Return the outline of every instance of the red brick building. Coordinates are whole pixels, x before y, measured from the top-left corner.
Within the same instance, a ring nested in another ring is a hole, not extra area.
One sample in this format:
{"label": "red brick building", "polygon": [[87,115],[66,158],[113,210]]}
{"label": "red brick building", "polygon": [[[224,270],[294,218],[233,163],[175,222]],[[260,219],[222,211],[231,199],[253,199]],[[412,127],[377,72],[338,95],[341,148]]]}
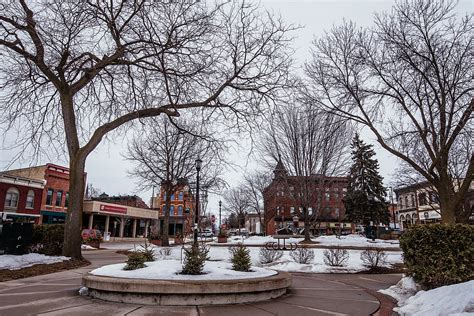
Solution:
{"label": "red brick building", "polygon": [[[195,205],[195,201],[194,196],[190,189],[187,179],[182,179],[178,181],[177,188],[171,196],[171,201],[169,223],[169,235],[173,236],[179,233],[189,234],[192,232],[193,224],[193,217]],[[158,196],[152,198],[151,208],[159,209],[160,229],[163,227],[163,220],[166,210],[165,206],[166,194],[165,188],[162,184]]]}
{"label": "red brick building", "polygon": [[[44,181],[45,183],[41,198],[40,217],[39,223],[49,224],[56,223],[64,223],[68,206],[69,194],[69,168],[64,167],[48,163],[45,165],[6,171],[3,173],[12,176],[23,177],[39,181]],[[87,177],[85,173],[83,177]]]}
{"label": "red brick building", "polygon": [[266,232],[269,235],[276,234],[278,230],[287,227],[294,227],[296,222],[299,228],[304,227],[304,220],[298,212],[301,206],[298,203],[299,188],[303,180],[309,185],[305,186],[312,192],[308,209],[310,216],[315,212],[314,216],[317,218],[311,232],[315,234],[321,233],[328,234],[338,231],[340,229],[346,232],[353,232],[355,228],[353,223],[344,222],[345,212],[343,200],[347,190],[348,177],[331,177],[319,175],[313,175],[303,178],[289,175],[282,162],[283,161],[279,161],[274,171],[274,177],[271,183],[264,191],[264,208]]}
{"label": "red brick building", "polygon": [[11,220],[15,219],[39,222],[42,196],[44,187],[44,181],[40,181],[33,179],[5,174],[0,174],[0,217],[5,218],[5,220]]}

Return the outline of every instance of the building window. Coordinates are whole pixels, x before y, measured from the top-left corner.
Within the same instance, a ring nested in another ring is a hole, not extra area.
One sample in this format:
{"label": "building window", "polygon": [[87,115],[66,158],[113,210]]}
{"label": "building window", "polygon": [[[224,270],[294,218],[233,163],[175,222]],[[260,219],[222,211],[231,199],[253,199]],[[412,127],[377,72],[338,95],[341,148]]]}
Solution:
{"label": "building window", "polygon": [[66,192],[65,201],[65,208],[67,208],[69,204],[69,192]]}
{"label": "building window", "polygon": [[19,193],[18,189],[11,187],[13,188],[9,188],[7,191],[4,207],[6,208],[13,209],[17,209],[18,205]]}
{"label": "building window", "polygon": [[173,201],[175,198],[174,192],[172,195],[171,193],[171,200]]}
{"label": "building window", "polygon": [[170,216],[174,216],[174,205],[171,205],[170,208]]}
{"label": "building window", "polygon": [[57,191],[56,201],[55,205],[58,207],[60,207],[62,203],[62,199],[63,193],[62,191]]}
{"label": "building window", "polygon": [[34,209],[34,202],[35,194],[33,190],[29,190],[27,195],[26,204],[26,208]]}
{"label": "building window", "polygon": [[427,203],[427,198],[426,193],[421,193],[418,195],[419,199],[419,204],[422,205],[426,205]]}
{"label": "building window", "polygon": [[178,197],[178,198],[181,202],[183,199],[183,193],[184,192],[180,191]]}
{"label": "building window", "polygon": [[329,201],[330,199],[330,193],[325,193],[325,197],[326,201]]}
{"label": "building window", "polygon": [[182,216],[183,214],[183,206],[179,205],[178,208],[178,216]]}
{"label": "building window", "polygon": [[408,200],[408,196],[405,196],[405,205],[404,203],[405,208],[408,208],[409,207]]}
{"label": "building window", "polygon": [[409,197],[411,197],[411,206],[414,207],[415,205],[415,198],[413,194]]}
{"label": "building window", "polygon": [[49,189],[47,190],[46,205],[47,205],[51,206],[52,204],[54,190],[53,189]]}

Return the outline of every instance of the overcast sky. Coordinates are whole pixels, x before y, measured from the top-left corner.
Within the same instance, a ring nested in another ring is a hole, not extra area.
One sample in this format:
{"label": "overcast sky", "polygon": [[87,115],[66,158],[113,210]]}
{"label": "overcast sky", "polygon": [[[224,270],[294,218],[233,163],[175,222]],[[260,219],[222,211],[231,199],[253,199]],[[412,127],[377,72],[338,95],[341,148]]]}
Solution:
{"label": "overcast sky", "polygon": [[[394,2],[390,0],[294,0],[289,1],[279,0],[260,0],[262,7],[281,15],[288,23],[304,26],[297,31],[294,46],[296,50],[295,60],[300,67],[309,56],[309,49],[313,38],[319,36],[334,24],[339,24],[344,19],[353,21],[362,26],[371,25],[374,12],[380,12],[390,10]],[[128,177],[127,173],[133,166],[122,158],[122,153],[126,147],[126,142],[124,138],[113,143],[102,143],[89,157],[86,164],[88,182],[99,188],[110,195],[123,194],[136,194],[140,196],[148,203],[152,192],[136,192],[136,180]],[[228,156],[239,168],[227,172],[224,177],[230,185],[236,185],[241,179],[243,173],[256,167],[259,163],[248,159],[248,146],[244,145],[234,150]],[[380,163],[381,173],[384,177],[386,184],[390,184],[391,177],[398,162],[382,149],[376,146],[377,156]],[[474,12],[474,0],[461,0],[457,8],[460,13]],[[13,155],[13,153],[3,149],[0,153],[0,169],[4,169]],[[219,197],[211,195],[207,210],[217,214]],[[58,157],[57,161],[42,161],[66,165],[68,164],[64,157]],[[363,132],[363,136],[367,142],[375,144],[371,134]],[[27,166],[26,161],[24,166],[17,163],[12,167],[22,167]]]}

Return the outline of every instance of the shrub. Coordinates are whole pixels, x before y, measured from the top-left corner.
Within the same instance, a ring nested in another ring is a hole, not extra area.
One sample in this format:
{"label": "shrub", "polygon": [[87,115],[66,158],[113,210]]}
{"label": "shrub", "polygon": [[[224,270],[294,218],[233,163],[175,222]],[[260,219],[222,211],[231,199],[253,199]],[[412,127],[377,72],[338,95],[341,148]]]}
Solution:
{"label": "shrub", "polygon": [[63,246],[64,236],[64,225],[60,224],[50,224],[48,225],[35,225],[33,229],[32,246],[32,251],[37,252],[42,254],[54,256],[61,255]]}
{"label": "shrub", "polygon": [[400,238],[400,246],[403,251],[404,262],[410,276],[414,278],[416,282],[426,289],[457,283],[468,281],[474,278],[474,226],[457,224],[458,225],[434,224],[432,225],[416,225],[409,228]]}
{"label": "shrub", "polygon": [[324,251],[324,257],[323,259],[325,264],[330,266],[339,267],[343,267],[347,265],[347,263],[349,256],[347,249],[333,248],[332,249],[328,249]]}
{"label": "shrub", "polygon": [[184,249],[185,253],[184,265],[181,274],[194,275],[198,275],[202,273],[204,267],[205,261],[209,259],[208,254],[209,248],[204,245],[200,247],[194,245],[189,249]]}
{"label": "shrub", "polygon": [[291,251],[290,255],[295,262],[302,264],[307,264],[311,263],[314,259],[315,256],[314,251],[309,249],[305,247],[301,247]]}
{"label": "shrub", "polygon": [[379,248],[372,247],[368,246],[361,254],[360,257],[366,267],[371,268],[377,268],[386,263],[387,256],[384,250]]}
{"label": "shrub", "polygon": [[145,263],[146,259],[146,258],[143,252],[130,252],[128,255],[128,259],[126,263],[127,263],[123,270],[134,270],[146,267]]}
{"label": "shrub", "polygon": [[169,247],[164,247],[159,250],[159,254],[164,257],[169,256],[171,255],[172,251],[173,250]]}
{"label": "shrub", "polygon": [[265,264],[271,263],[280,259],[283,255],[283,251],[279,250],[268,249],[263,247],[261,247],[259,253],[259,259],[260,263]]}
{"label": "shrub", "polygon": [[238,244],[240,245],[232,247],[230,249],[232,256],[231,260],[233,268],[233,270],[238,271],[249,272],[251,267],[251,262],[250,253],[249,249],[242,244]]}
{"label": "shrub", "polygon": [[155,252],[152,246],[146,241],[145,242],[143,245],[139,245],[141,246],[141,249],[137,250],[138,252],[142,253],[145,258],[146,263],[147,262],[151,262],[155,261],[154,254],[155,256]]}

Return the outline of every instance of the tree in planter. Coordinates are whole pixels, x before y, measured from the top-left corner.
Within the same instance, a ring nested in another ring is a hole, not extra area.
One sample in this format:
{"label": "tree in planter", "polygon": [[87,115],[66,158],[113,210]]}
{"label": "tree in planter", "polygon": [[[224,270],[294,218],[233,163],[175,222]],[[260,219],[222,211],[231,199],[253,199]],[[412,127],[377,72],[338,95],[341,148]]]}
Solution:
{"label": "tree in planter", "polygon": [[242,244],[238,245],[230,248],[232,266],[235,271],[249,272],[251,267],[251,263],[250,250]]}
{"label": "tree in planter", "polygon": [[352,165],[350,169],[349,181],[346,195],[344,202],[347,217],[350,221],[363,224],[367,226],[372,225],[370,231],[372,238],[376,238],[373,229],[373,225],[380,223],[388,224],[389,219],[388,204],[385,200],[386,194],[386,189],[383,185],[383,180],[378,171],[379,166],[378,161],[374,158],[375,153],[371,145],[365,144],[360,138],[357,133],[351,146],[352,150]]}
{"label": "tree in planter", "polygon": [[205,262],[205,261],[209,259],[208,252],[209,254],[209,249],[206,245],[198,246],[194,245],[189,249],[184,249],[185,253],[184,265],[181,273],[189,275],[197,275],[202,274]]}
{"label": "tree in planter", "polygon": [[463,223],[468,221],[470,210],[463,209],[462,204],[474,177],[474,104],[472,79],[473,75],[472,58],[474,51],[472,32],[473,15],[459,16],[455,11],[456,1],[424,0],[420,1],[401,1],[396,3],[391,12],[376,15],[374,25],[366,29],[358,29],[352,22],[334,27],[314,43],[313,56],[306,66],[308,81],[308,97],[320,108],[334,115],[367,127],[375,136],[378,143],[386,150],[409,166],[410,172],[418,174],[434,186],[439,197],[443,223]]}
{"label": "tree in planter", "polygon": [[[210,120],[225,116],[227,121],[249,119],[260,113],[267,100],[277,97],[280,90],[289,84],[288,71],[290,64],[287,33],[292,29],[270,15],[262,14],[251,4],[233,2],[211,5],[196,1],[150,2],[142,0],[124,1],[40,1],[30,5],[22,0],[18,2],[1,2],[0,7],[0,52],[2,59],[0,66],[0,85],[2,92],[0,99],[0,126],[5,130],[1,134],[12,137],[15,127],[21,126],[14,141],[23,153],[30,152],[34,157],[54,151],[68,154],[70,174],[69,203],[64,240],[63,255],[81,259],[81,226],[85,182],[84,171],[87,157],[105,138],[124,131],[135,120],[162,115],[177,117],[193,108],[199,108],[202,115]],[[227,118],[228,112],[238,114]]]}

